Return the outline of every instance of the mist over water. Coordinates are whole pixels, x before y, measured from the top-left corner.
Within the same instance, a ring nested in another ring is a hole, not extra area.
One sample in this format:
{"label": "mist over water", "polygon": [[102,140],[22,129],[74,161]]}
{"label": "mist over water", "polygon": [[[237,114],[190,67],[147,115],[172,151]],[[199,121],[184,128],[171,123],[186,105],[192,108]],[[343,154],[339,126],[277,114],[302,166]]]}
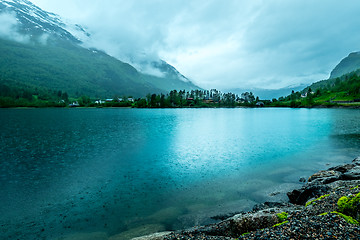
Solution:
{"label": "mist over water", "polygon": [[122,234],[123,238],[143,233],[138,229],[151,232],[176,229],[213,222],[212,216],[251,209],[254,204],[264,201],[286,200],[285,192],[301,185],[298,178],[308,176],[318,170],[349,161],[359,155],[360,137],[360,111],[347,109],[20,109],[0,109],[0,182],[1,186],[0,203],[0,238],[41,239],[58,239],[76,233],[101,232],[108,236]]}

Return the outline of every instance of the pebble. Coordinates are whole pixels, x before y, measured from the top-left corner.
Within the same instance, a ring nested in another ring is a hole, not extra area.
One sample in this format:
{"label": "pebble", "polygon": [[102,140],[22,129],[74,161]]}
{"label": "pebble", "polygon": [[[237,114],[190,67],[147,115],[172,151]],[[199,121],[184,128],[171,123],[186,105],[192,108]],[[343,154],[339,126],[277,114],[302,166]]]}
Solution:
{"label": "pebble", "polygon": [[[337,206],[337,202],[340,197],[344,196],[357,194],[360,189],[351,189],[355,184],[360,185],[360,180],[357,183],[344,181],[335,186],[337,187],[331,190],[328,197],[322,200],[318,201],[310,207],[304,207],[296,206],[301,209],[290,213],[288,219],[289,223],[279,226],[275,228],[271,227],[251,232],[243,236],[240,234],[234,235],[234,233],[221,231],[217,232],[196,231],[180,231],[174,232],[162,238],[163,240],[178,239],[182,239],[186,240],[191,239],[207,239],[212,240],[239,239],[285,239],[289,240],[302,239],[360,239],[360,227],[347,222],[332,211],[338,211]],[[330,214],[320,216],[318,215],[327,212]],[[217,224],[220,229],[221,223]]]}

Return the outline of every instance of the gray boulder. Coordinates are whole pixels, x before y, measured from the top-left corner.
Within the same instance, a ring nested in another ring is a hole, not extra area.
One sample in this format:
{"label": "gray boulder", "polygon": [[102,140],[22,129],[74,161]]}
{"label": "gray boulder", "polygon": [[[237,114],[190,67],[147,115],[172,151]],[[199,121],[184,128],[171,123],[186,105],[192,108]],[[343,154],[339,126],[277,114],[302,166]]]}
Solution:
{"label": "gray boulder", "polygon": [[308,182],[302,188],[293,190],[293,191],[287,193],[290,203],[301,205],[304,205],[309,199],[318,197],[326,193],[332,188],[329,184],[339,181],[360,180],[360,156],[359,158],[354,159],[351,164],[347,164],[334,167],[330,168],[327,170],[318,172],[309,177]]}

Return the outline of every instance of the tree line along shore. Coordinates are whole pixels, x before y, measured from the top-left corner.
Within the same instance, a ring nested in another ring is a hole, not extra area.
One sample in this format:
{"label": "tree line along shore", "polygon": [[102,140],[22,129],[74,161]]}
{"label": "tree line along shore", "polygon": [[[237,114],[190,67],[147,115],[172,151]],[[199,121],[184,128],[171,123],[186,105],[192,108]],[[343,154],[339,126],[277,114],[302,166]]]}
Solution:
{"label": "tree line along shore", "polygon": [[59,90],[51,90],[39,87],[33,87],[25,85],[12,85],[4,83],[0,83],[0,108],[27,107],[34,107],[38,108],[45,107],[120,107],[147,108],[199,108],[232,107],[290,107],[294,108],[307,107],[360,107],[360,78],[355,72],[335,79],[317,82],[301,91],[292,91],[288,96],[270,99],[261,99],[250,92],[245,92],[241,94],[225,93],[215,89],[207,90],[202,90],[198,89],[189,91],[181,90],[173,90],[167,93],[154,94],[148,94],[144,97],[136,98],[132,96],[122,96],[116,95],[106,98],[94,97],[90,97],[77,92],[71,96],[66,92]]}

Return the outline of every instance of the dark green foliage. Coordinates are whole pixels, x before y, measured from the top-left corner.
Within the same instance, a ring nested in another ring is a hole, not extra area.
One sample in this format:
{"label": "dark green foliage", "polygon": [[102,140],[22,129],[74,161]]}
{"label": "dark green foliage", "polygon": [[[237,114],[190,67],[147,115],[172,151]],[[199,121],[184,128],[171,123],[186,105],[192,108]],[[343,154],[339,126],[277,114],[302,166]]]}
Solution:
{"label": "dark green foliage", "polygon": [[156,107],[160,105],[159,99],[157,99],[157,95],[156,94],[152,94],[151,96],[150,103],[150,107]]}
{"label": "dark green foliage", "polygon": [[84,95],[82,96],[78,99],[78,104],[79,102],[80,106],[88,106],[91,102],[90,98],[87,96]]}
{"label": "dark green foliage", "polygon": [[7,84],[0,83],[0,107],[4,108],[15,107],[66,107],[69,100],[66,92],[59,91],[55,91],[44,88],[37,88],[17,83],[18,84],[11,84],[11,86],[5,85]]}
{"label": "dark green foliage", "polygon": [[[344,75],[340,77],[328,79],[329,80],[323,80],[312,84],[310,87],[316,92],[319,90],[322,94],[330,91],[331,92],[349,91],[355,94],[356,94],[360,93],[356,91],[356,90],[352,92],[353,89],[359,89],[359,81],[360,69],[359,69],[355,71]],[[306,87],[305,90],[307,89]]]}
{"label": "dark green foliage", "polygon": [[[102,100],[98,98],[91,98],[86,95],[74,98],[69,98],[68,93],[61,90],[50,90],[46,88],[35,88],[20,84],[17,88],[13,83],[11,87],[0,83],[0,107],[68,107],[125,107],[148,108],[160,108],[207,107],[238,107],[236,106],[252,107],[256,107],[255,97],[250,94],[252,100],[246,101],[233,93],[222,93],[215,89],[209,91],[205,90],[194,90],[190,91],[180,90],[181,91],[173,90],[166,95],[162,94],[147,94],[146,98],[140,98],[136,100],[132,100],[132,98],[114,96],[114,99]],[[267,105],[271,104],[271,101],[264,100],[263,103]]]}
{"label": "dark green foliage", "polygon": [[[181,90],[180,91],[174,90],[170,91],[167,95],[161,94],[160,95],[154,94],[149,94],[144,98],[140,99],[135,102],[134,107],[143,108],[147,107],[150,108],[171,108],[194,107],[237,107],[235,106],[256,107],[255,97],[250,93],[245,93],[245,95],[249,95],[250,97],[247,102],[246,100],[232,93],[223,93],[215,89],[210,90],[193,90],[189,91]],[[262,101],[266,104],[270,104],[270,101]]]}
{"label": "dark green foliage", "polygon": [[[29,86],[40,86],[49,89],[55,90],[57,95],[62,91],[67,93],[71,97],[78,97],[84,95],[94,98],[100,97],[104,98],[109,96],[118,95],[132,95],[138,97],[145,96],[148,92],[158,93],[170,91],[170,89],[178,88],[193,89],[197,87],[190,82],[185,82],[181,80],[174,75],[165,76],[165,78],[157,77],[139,73],[135,68],[112,57],[102,52],[84,48],[71,42],[57,40],[49,38],[48,44],[44,45],[35,43],[23,44],[0,39],[0,82],[9,86],[16,86],[17,82]],[[30,94],[24,97],[30,101]]]}
{"label": "dark green foliage", "polygon": [[354,71],[360,68],[360,54],[359,52],[355,52],[350,54],[339,63],[331,73],[330,79],[331,78],[335,78],[343,76],[343,75]]}
{"label": "dark green foliage", "polygon": [[272,106],[281,106],[281,103],[283,106],[296,107],[310,107],[319,105],[328,107],[337,106],[340,104],[344,105],[348,104],[356,105],[356,103],[360,102],[360,76],[357,74],[360,74],[360,68],[359,71],[349,74],[343,76],[339,78],[326,80],[315,83],[300,92],[292,92],[289,96],[285,97],[279,98],[278,102],[273,100]]}
{"label": "dark green foliage", "polygon": [[[111,102],[107,102],[104,104],[100,106],[109,107],[131,107],[132,105],[131,103],[127,101],[123,102],[118,102],[115,101]],[[90,106],[100,107],[98,105],[94,104],[95,105],[90,104]]]}
{"label": "dark green foliage", "polygon": [[147,103],[146,99],[140,99],[136,102],[135,107],[140,108],[146,108],[147,107]]}

